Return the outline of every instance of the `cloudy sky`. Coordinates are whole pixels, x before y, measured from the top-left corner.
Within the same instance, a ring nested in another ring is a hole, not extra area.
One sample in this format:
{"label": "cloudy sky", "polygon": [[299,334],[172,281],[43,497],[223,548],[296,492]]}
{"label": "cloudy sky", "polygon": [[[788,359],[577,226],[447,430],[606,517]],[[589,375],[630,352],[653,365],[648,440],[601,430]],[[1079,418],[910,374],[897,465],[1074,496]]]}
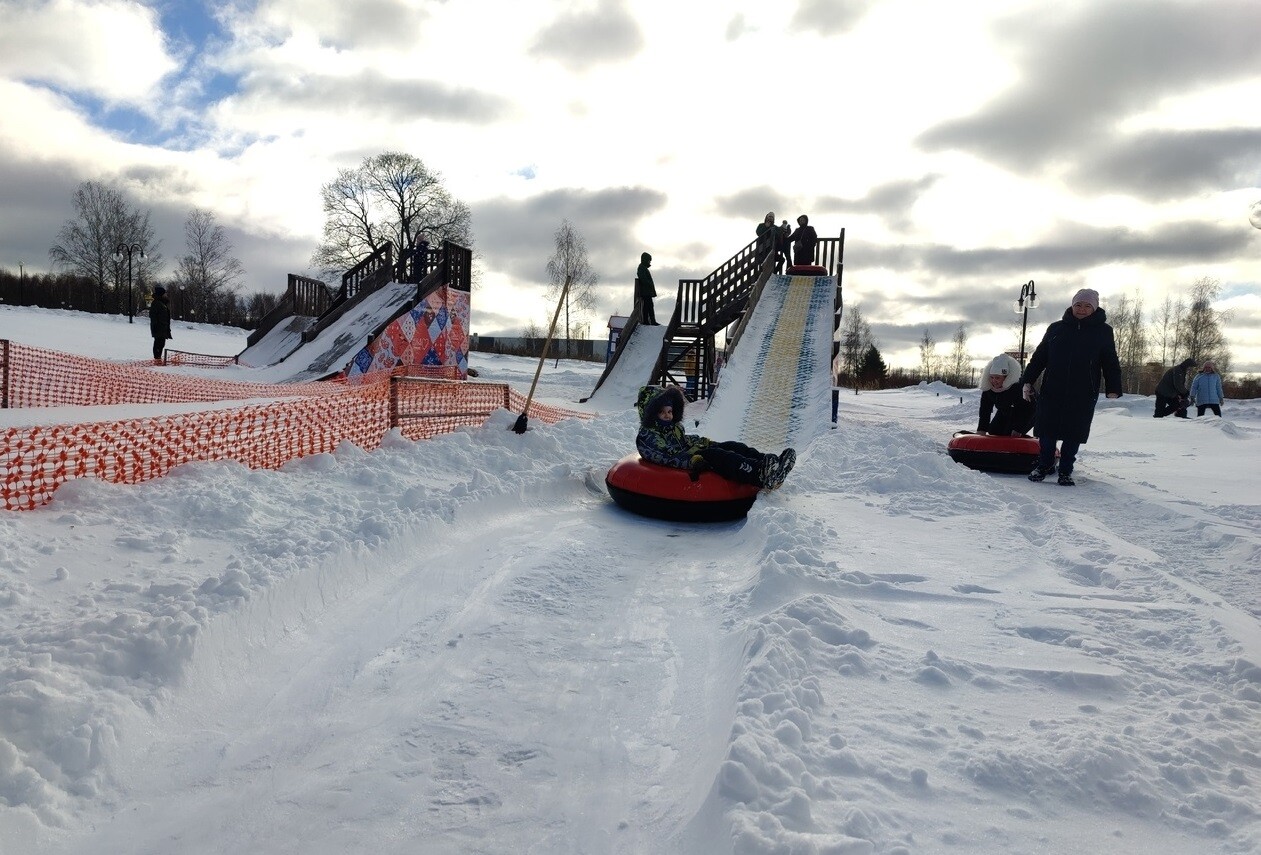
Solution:
{"label": "cloudy sky", "polygon": [[0,0],[0,268],[44,272],[57,230],[72,215],[71,194],[81,180],[115,181],[152,214],[168,261],[182,252],[184,219],[192,205],[213,210],[247,269],[244,291],[282,291],[288,273],[306,273],[322,227],[318,189],[341,169],[384,150],[420,157],[471,210],[479,268],[472,331],[517,336],[530,321],[545,327],[553,310],[543,297],[554,230],[568,218],[585,238],[601,282],[593,332],[599,335],[609,314],[628,311],[640,251],[653,253],[660,317],[669,312],[678,278],[703,276],[742,248],[767,210],[791,221],[804,212],[825,237],[846,232],[845,298],[868,318],[887,361],[910,368],[925,328],[946,348],[957,326],[966,322],[976,364],[1018,343],[1021,318],[1010,310],[1023,282],[1034,280],[1044,305],[1029,314],[1031,338],[1059,316],[1077,287],[1095,287],[1108,302],[1140,295],[1149,314],[1204,275],[1221,281],[1236,371],[1261,372],[1261,231],[1248,222],[1261,191],[1261,7],[1255,0],[1090,0],[1086,2],[886,0],[693,0],[669,3],[658,0],[264,0],[236,3]]}

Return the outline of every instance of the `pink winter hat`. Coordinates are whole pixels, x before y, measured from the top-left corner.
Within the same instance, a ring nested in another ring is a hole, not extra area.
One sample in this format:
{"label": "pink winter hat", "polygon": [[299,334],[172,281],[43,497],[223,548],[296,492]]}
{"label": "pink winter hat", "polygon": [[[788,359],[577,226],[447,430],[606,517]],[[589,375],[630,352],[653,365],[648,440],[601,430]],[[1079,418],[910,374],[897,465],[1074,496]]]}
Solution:
{"label": "pink winter hat", "polygon": [[1099,296],[1098,292],[1092,289],[1080,289],[1074,296],[1071,303],[1085,302],[1090,304],[1093,308],[1097,309],[1099,305]]}

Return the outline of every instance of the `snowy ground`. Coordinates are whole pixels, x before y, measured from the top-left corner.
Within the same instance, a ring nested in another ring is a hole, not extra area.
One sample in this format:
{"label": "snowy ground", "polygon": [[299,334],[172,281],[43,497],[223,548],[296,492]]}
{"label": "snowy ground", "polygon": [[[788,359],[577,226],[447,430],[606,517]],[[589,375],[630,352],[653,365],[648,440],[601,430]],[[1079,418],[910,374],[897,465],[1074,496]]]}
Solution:
{"label": "snowy ground", "polygon": [[[511,432],[515,414],[499,413],[488,426],[416,444],[393,437],[370,455],[350,446],[269,472],[223,463],[189,465],[138,487],[74,481],[41,511],[0,514],[0,851],[30,853],[794,853],[1261,853],[1261,492],[1261,402],[1226,402],[1223,419],[1152,420],[1150,399],[1103,400],[1073,488],[966,470],[943,453],[952,430],[974,427],[977,392],[931,386],[841,397],[840,425],[801,451],[794,475],[739,523],[704,526],[640,520],[613,506],[602,487],[605,470],[633,446],[634,412],[609,406],[599,418]],[[547,361],[536,398],[581,408],[601,365]],[[535,362],[474,354],[480,377],[528,390]],[[38,319],[0,312],[0,338],[38,325]],[[41,327],[42,346],[91,353],[90,335],[57,342]]]}

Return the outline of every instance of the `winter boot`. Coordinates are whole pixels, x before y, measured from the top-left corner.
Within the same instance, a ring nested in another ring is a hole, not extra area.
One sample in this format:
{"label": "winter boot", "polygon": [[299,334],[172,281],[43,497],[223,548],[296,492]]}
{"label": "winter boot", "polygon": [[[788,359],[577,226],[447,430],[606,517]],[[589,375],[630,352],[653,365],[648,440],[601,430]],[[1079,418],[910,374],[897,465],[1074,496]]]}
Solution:
{"label": "winter boot", "polygon": [[1061,473],[1058,478],[1057,485],[1064,486],[1075,486],[1075,482],[1070,474]]}
{"label": "winter boot", "polygon": [[1032,472],[1028,476],[1028,480],[1035,482],[1041,482],[1049,475],[1055,473],[1055,465],[1047,467],[1036,466]]}
{"label": "winter boot", "polygon": [[778,471],[776,475],[776,482],[769,487],[772,489],[778,489],[783,483],[795,464],[796,455],[795,450],[788,448],[783,451],[778,457]]}
{"label": "winter boot", "polygon": [[764,454],[762,463],[759,474],[760,487],[767,489],[774,489],[781,482],[780,473],[781,467],[779,458],[775,455],[771,454]]}

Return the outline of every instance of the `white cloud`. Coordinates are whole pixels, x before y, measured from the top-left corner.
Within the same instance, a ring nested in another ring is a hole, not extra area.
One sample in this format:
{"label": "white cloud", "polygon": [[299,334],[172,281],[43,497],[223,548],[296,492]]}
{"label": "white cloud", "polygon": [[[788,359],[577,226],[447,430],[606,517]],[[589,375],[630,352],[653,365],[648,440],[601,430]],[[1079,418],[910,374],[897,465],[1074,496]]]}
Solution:
{"label": "white cloud", "polygon": [[86,93],[108,102],[143,101],[161,80],[179,66],[167,50],[153,11],[138,3],[118,2],[81,2],[77,0],[54,0],[43,5],[6,4],[4,28],[0,29],[0,73],[9,78],[42,82],[70,91]]}
{"label": "white cloud", "polygon": [[[1108,96],[1119,109],[1105,140],[1064,131],[1052,145],[1041,139],[1036,169],[979,145],[966,150],[922,149],[925,132],[976,116],[1020,87],[1035,119],[1066,107],[1051,74],[1039,4],[996,0],[958,5],[888,0],[833,20],[824,6],[712,0],[675,4],[382,0],[370,7],[287,0],[224,12],[225,42],[203,45],[191,78],[175,80],[152,15],[135,5],[50,3],[41,19],[63,23],[70,10],[84,10],[132,30],[142,71],[118,80],[114,65],[101,59],[55,70],[85,28],[64,26],[21,54],[0,50],[0,93],[26,122],[0,131],[16,162],[60,162],[82,179],[146,169],[177,203],[210,208],[235,227],[314,248],[321,227],[317,189],[341,168],[386,149],[407,150],[425,161],[495,234],[478,234],[483,281],[497,317],[534,313],[537,280],[522,280],[530,260],[490,244],[558,223],[504,223],[505,200],[518,203],[523,216],[560,217],[546,200],[613,199],[622,188],[665,200],[647,213],[624,214],[616,231],[593,213],[589,246],[611,288],[599,311],[613,312],[641,248],[652,250],[668,295],[668,277],[704,275],[741,248],[768,207],[789,218],[805,212],[823,233],[847,228],[847,301],[878,303],[889,332],[886,358],[910,365],[918,334],[902,333],[924,317],[975,321],[977,337],[1008,335],[1007,292],[1032,277],[1054,294],[1088,281],[1110,291],[1140,287],[1154,300],[1210,271],[1224,281],[1261,283],[1261,257],[1235,229],[1261,191],[1227,185],[1257,123],[1238,105],[1261,100],[1261,76],[1219,56],[1178,55],[1187,86],[1171,75]],[[183,149],[121,144],[74,112],[74,105],[21,83],[39,68],[50,81],[94,73],[110,98],[145,99],[164,118],[194,125],[177,141]],[[1141,19],[1144,5],[1160,12],[1152,31],[1167,34],[1186,6],[1169,0],[1128,0],[1120,11],[1078,1],[1061,10],[1087,32],[1093,13],[1111,22]],[[1195,37],[1209,46],[1232,0],[1205,0]],[[1125,147],[1139,141],[1163,158],[1161,172],[1133,168]],[[201,103],[197,87],[217,73],[239,83],[215,103]],[[1116,81],[1150,68],[1149,59],[1121,68],[1113,59],[1096,72]],[[91,57],[122,42],[96,28],[84,49]],[[975,318],[977,295],[990,295],[1004,316]],[[1152,202],[1139,191],[1155,190],[1148,173],[1161,175],[1168,198]],[[309,251],[266,262],[305,270]],[[1105,52],[1094,42],[1075,54],[1079,63],[1096,62]],[[1175,135],[1173,131],[1230,129],[1234,135]],[[0,254],[40,255],[8,245],[0,228]],[[1253,56],[1234,38],[1230,56]],[[550,248],[539,246],[536,268],[543,269]],[[249,288],[277,290],[284,282],[257,282]],[[1114,187],[1082,175],[1117,176]],[[1201,165],[1184,173],[1185,151]]]}

